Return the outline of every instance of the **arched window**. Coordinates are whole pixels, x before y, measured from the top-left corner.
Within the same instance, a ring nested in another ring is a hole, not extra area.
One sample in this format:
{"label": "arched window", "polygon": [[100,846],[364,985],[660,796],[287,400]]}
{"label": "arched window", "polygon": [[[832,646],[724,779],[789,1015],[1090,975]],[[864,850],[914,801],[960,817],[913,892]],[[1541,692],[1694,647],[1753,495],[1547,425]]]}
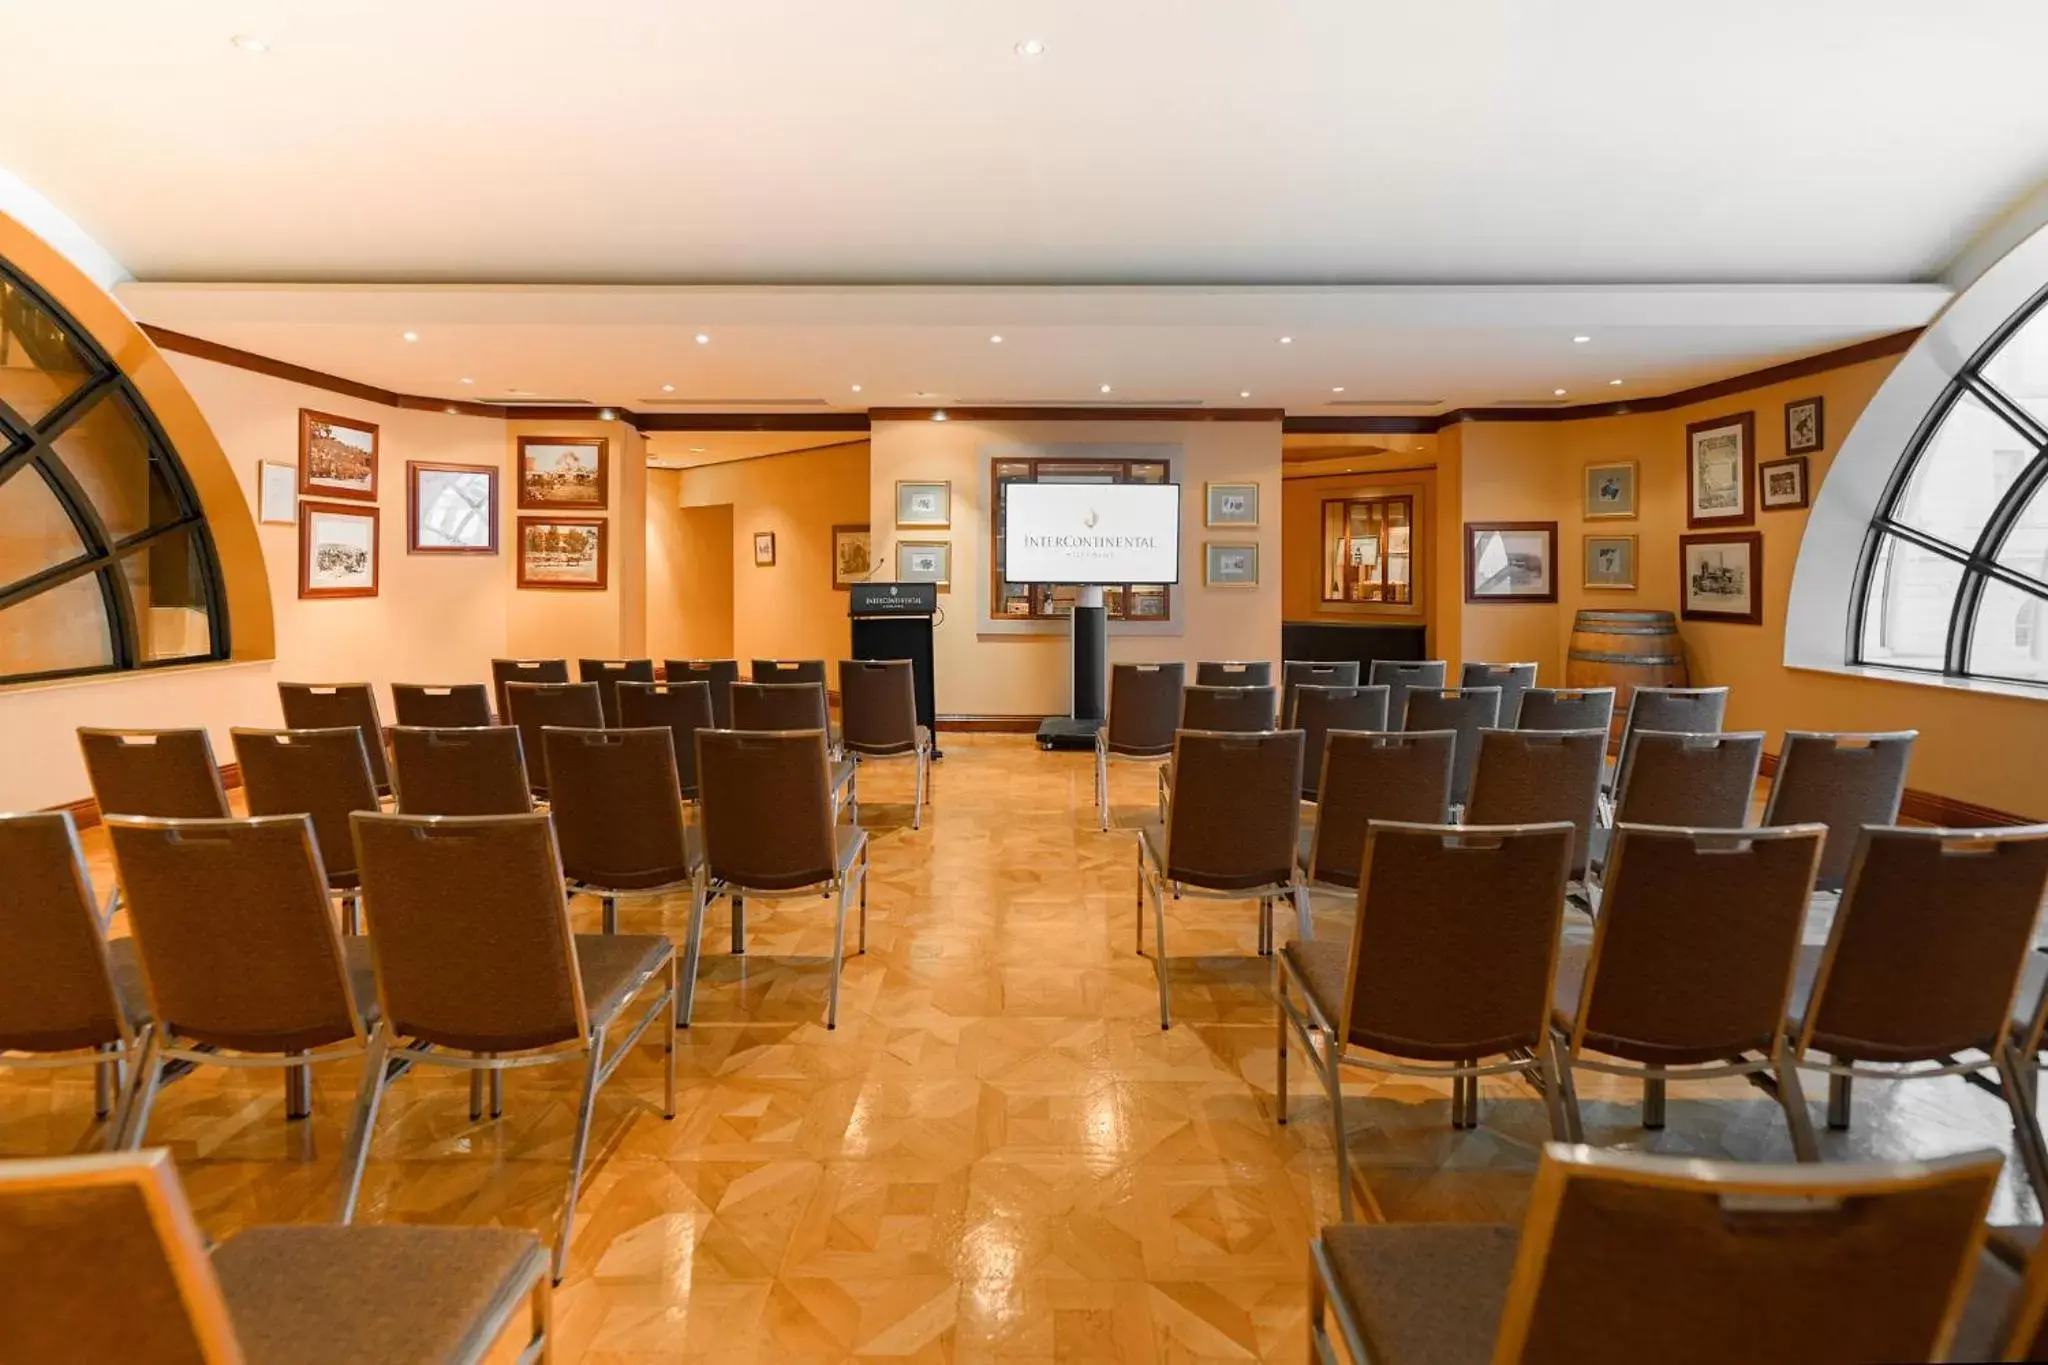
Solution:
{"label": "arched window", "polygon": [[230,650],[221,573],[198,497],[163,432],[136,388],[94,341],[11,264],[0,259],[0,683],[222,659]]}

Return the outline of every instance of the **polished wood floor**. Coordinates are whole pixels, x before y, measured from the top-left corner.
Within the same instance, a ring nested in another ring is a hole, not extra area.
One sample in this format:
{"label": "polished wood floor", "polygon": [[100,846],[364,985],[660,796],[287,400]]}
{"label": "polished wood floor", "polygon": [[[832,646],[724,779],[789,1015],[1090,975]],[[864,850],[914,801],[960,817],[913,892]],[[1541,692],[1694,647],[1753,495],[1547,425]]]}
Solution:
{"label": "polished wood floor", "polygon": [[[659,1044],[645,1042],[602,1093],[567,1279],[556,1300],[561,1362],[662,1362],[1302,1360],[1305,1252],[1314,1227],[1337,1216],[1326,1104],[1297,1058],[1291,1126],[1275,1126],[1270,964],[1255,957],[1255,907],[1190,901],[1169,912],[1175,1028],[1159,1030],[1151,960],[1133,952],[1133,835],[1096,830],[1090,756],[1039,754],[1023,736],[948,735],[922,831],[908,830],[909,765],[872,764],[863,775],[864,818],[875,833],[869,953],[848,962],[837,1031],[822,1028],[830,917],[824,902],[751,906],[749,956],[728,956],[725,909],[713,909],[695,1025],[680,1044],[678,1117],[662,1121]],[[364,1220],[511,1224],[551,1236],[560,1212],[577,1078],[566,1071],[511,1074],[503,1120],[470,1122],[462,1078],[412,1074],[392,1086],[359,1212]],[[314,1118],[287,1123],[277,1076],[207,1069],[163,1091],[149,1137],[172,1148],[203,1227],[215,1237],[253,1223],[327,1218],[356,1073],[339,1063],[318,1074]],[[1546,1128],[1541,1102],[1518,1081],[1488,1082],[1482,1128],[1452,1131],[1446,1085],[1358,1076],[1344,1107],[1374,1200],[1389,1219],[1518,1219]],[[1591,1139],[1662,1151],[1790,1160],[1776,1107],[1738,1082],[1673,1090],[1665,1131],[1637,1127],[1629,1088],[1588,1076],[1581,1081]],[[1960,1081],[1860,1087],[1855,1130],[1821,1137],[1829,1157],[1922,1155],[2011,1142],[2001,1105]],[[0,1072],[0,1155],[58,1153],[96,1143],[87,1075]],[[1111,790],[1121,818],[1142,818],[1154,788],[1150,768],[1118,767]],[[627,930],[684,932],[684,904],[626,912]],[[2003,1218],[2038,1217],[2009,1176],[1999,1195]],[[1349,907],[1318,906],[1319,933],[1343,931]],[[94,875],[107,885],[105,841],[87,833]],[[595,907],[578,903],[579,927],[595,929]]]}

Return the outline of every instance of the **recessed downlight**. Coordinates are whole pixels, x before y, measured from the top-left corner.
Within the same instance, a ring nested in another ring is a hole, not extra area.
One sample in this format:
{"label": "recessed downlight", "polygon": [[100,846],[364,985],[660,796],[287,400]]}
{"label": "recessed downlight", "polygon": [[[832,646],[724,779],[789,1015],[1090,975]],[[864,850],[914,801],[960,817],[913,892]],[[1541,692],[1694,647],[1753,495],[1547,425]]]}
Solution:
{"label": "recessed downlight", "polygon": [[1333,386],[1331,390],[1332,394],[1341,394],[1345,392],[1345,387],[1340,385],[1341,386]]}
{"label": "recessed downlight", "polygon": [[998,345],[1003,343],[1004,337],[999,334],[992,334],[989,338],[989,343]]}
{"label": "recessed downlight", "polygon": [[705,453],[707,448],[703,447],[690,447],[690,453]]}
{"label": "recessed downlight", "polygon": [[601,420],[611,421],[616,419],[616,413],[614,409],[610,408],[602,408],[599,414]]}
{"label": "recessed downlight", "polygon": [[661,391],[665,393],[674,393],[676,386],[670,383],[666,383],[660,386]]}
{"label": "recessed downlight", "polygon": [[855,383],[850,386],[852,392],[859,393],[863,391],[863,387],[860,383]]}
{"label": "recessed downlight", "polygon": [[711,339],[708,334],[702,333],[697,333],[694,339],[697,344],[702,345],[708,345]]}
{"label": "recessed downlight", "polygon": [[1290,335],[1284,335],[1278,338],[1279,344],[1286,345],[1292,345],[1294,338]]}
{"label": "recessed downlight", "polygon": [[402,333],[402,340],[409,342],[416,342],[420,339],[419,334],[415,331],[407,330]]}
{"label": "recessed downlight", "polygon": [[935,422],[944,422],[948,420],[946,412],[943,409],[934,411],[931,420]]}
{"label": "recessed downlight", "polygon": [[1238,392],[1241,399],[1247,399],[1252,396],[1252,392],[1248,390]]}
{"label": "recessed downlight", "polygon": [[1041,40],[1033,38],[1019,41],[1015,46],[1014,50],[1019,56],[1027,58],[1036,58],[1044,55],[1046,51],[1046,44]]}
{"label": "recessed downlight", "polygon": [[245,34],[238,34],[231,37],[230,41],[232,46],[243,52],[260,55],[269,52],[269,44],[256,36]]}
{"label": "recessed downlight", "polygon": [[1567,395],[1567,390],[1563,388],[1557,388],[1553,390],[1554,395],[1561,397]]}
{"label": "recessed downlight", "polygon": [[1623,386],[1624,380],[1620,378],[1615,378],[1608,381],[1610,386]]}
{"label": "recessed downlight", "polygon": [[1592,339],[1589,335],[1579,334],[1572,337],[1573,344],[1588,344]]}
{"label": "recessed downlight", "polygon": [[1103,394],[1108,394],[1112,392],[1112,386],[1106,383],[1099,386],[1099,391]]}
{"label": "recessed downlight", "polygon": [[463,385],[473,385],[475,382],[472,377],[462,377],[457,381]]}

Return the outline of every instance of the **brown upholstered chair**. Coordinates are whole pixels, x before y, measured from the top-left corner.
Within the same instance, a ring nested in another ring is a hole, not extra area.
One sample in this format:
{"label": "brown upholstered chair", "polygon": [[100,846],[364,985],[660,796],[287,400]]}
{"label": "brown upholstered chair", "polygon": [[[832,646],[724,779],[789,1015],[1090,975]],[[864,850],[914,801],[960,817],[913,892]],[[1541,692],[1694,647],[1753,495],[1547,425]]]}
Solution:
{"label": "brown upholstered chair", "polygon": [[696,832],[685,819],[671,733],[665,725],[628,730],[546,728],[542,733],[550,776],[551,806],[566,880],[571,894],[594,894],[601,901],[603,932],[617,933],[617,902],[621,897],[663,897],[693,888],[702,859]]}
{"label": "brown upholstered chair", "polygon": [[[246,1228],[208,1250],[166,1150],[0,1163],[0,1321],[6,1321],[8,1358],[50,1365],[177,1362],[211,1365],[331,1365],[343,1361],[399,1365],[471,1365],[492,1357],[492,1344],[521,1332],[521,1361],[547,1360],[550,1306],[546,1256],[530,1233],[496,1228],[280,1226]],[[517,1327],[523,1307],[530,1326]]]}
{"label": "brown upholstered chair", "polygon": [[1388,686],[1390,691],[1389,727],[1406,730],[1406,699],[1411,688],[1443,689],[1446,685],[1447,663],[1441,660],[1404,661],[1400,660],[1373,660],[1370,665],[1366,680],[1370,684]]}
{"label": "brown upholstered chair", "polygon": [[1230,733],[1254,733],[1275,729],[1276,691],[1270,686],[1197,686],[1184,687],[1178,729]]}
{"label": "brown upholstered chair", "polygon": [[2000,1172],[1997,1153],[1981,1152],[1926,1162],[1860,1165],[1754,1165],[1596,1150],[1553,1143],[1545,1147],[1522,1227],[1466,1223],[1422,1223],[1327,1227],[1311,1248],[1309,1315],[1312,1359],[1333,1360],[1330,1319],[1354,1361],[1383,1365],[1562,1365],[1722,1365],[1730,1361],[1782,1362],[1932,1361],[1948,1359],[1984,1240],[1983,1220]]}
{"label": "brown upholstered chair", "polygon": [[620,725],[625,728],[667,727],[671,734],[680,793],[685,802],[695,802],[698,792],[695,764],[695,732],[714,727],[716,723],[712,689],[708,682],[675,680],[657,683],[622,682],[618,686]]}
{"label": "brown upholstered chair", "polygon": [[1532,687],[1524,691],[1516,727],[1537,730],[1572,730],[1598,728],[1605,730],[1611,727],[1615,695],[1615,688],[1546,688]]}
{"label": "brown upholstered chair", "polygon": [[[1096,796],[1102,831],[1110,829],[1109,764],[1113,758],[1157,763],[1172,758],[1186,668],[1179,662],[1164,663],[1120,663],[1111,665],[1106,719],[1096,734]],[[1163,788],[1158,798],[1159,818],[1163,821],[1167,812]]]}
{"label": "brown upholstered chair", "polygon": [[1272,664],[1268,661],[1197,661],[1194,686],[1228,688],[1270,687],[1272,683]]}
{"label": "brown upholstered chair", "polygon": [[1308,901],[1295,870],[1299,831],[1302,737],[1299,732],[1224,733],[1183,730],[1177,734],[1172,755],[1173,790],[1164,821],[1142,825],[1138,831],[1137,950],[1143,954],[1144,897],[1151,892],[1155,925],[1155,962],[1162,1028],[1170,1027],[1165,899],[1258,900],[1258,952],[1269,956],[1274,946],[1273,901],[1291,899],[1296,913],[1298,940],[1312,936]]}
{"label": "brown upholstered chair", "polygon": [[[149,1011],[130,938],[107,943],[70,813],[56,811],[0,815],[0,999],[0,1068],[95,1067],[95,1118],[107,1120],[124,1092],[121,1069],[136,1062]],[[105,1135],[110,1147],[116,1140],[123,1122],[117,1116]]]}
{"label": "brown upholstered chair", "polygon": [[1450,798],[1455,811],[1469,802],[1473,774],[1478,760],[1480,733],[1497,725],[1500,697],[1499,688],[1458,689],[1411,686],[1407,691],[1402,729],[1417,731],[1453,731],[1456,737]]}
{"label": "brown upholstered chair", "polygon": [[823,682],[735,683],[732,690],[733,729],[752,732],[802,732],[816,730],[826,734],[835,822],[841,809],[851,807],[857,810],[857,766],[840,753],[840,734],[830,722],[827,694]]}
{"label": "brown upholstered chair", "polygon": [[707,660],[682,660],[670,659],[664,661],[663,678],[671,684],[697,681],[706,683],[710,687],[714,727],[724,729],[733,727],[731,708],[731,688],[739,679],[738,661],[733,659]]}
{"label": "brown upholstered chair", "polygon": [[1598,791],[1607,735],[1603,729],[1574,731],[1488,730],[1478,735],[1478,753],[1464,823],[1476,825],[1535,824],[1567,819],[1575,828],[1570,880],[1584,881],[1590,856],[1590,839],[1595,827]]}
{"label": "brown upholstered chair", "polygon": [[[1615,823],[1728,830],[1746,825],[1759,768],[1764,737],[1763,732],[1673,733],[1639,730],[1632,733],[1627,788],[1616,793]],[[1593,831],[1593,866],[1596,871],[1604,864],[1612,830],[1602,826]]]}
{"label": "brown upholstered chair", "polygon": [[825,662],[821,659],[803,660],[757,659],[751,661],[750,681],[762,685],[815,684],[822,689],[828,685]]}
{"label": "brown upholstered chair", "polygon": [[2035,1362],[2048,1361],[2048,1255],[2041,1250],[2044,1230],[2041,1226],[1992,1227],[1988,1230],[1985,1251],[1979,1261],[1969,1303],[1948,1359],[1962,1361],[1990,1360]]}
{"label": "brown upholstered chair", "polygon": [[1517,727],[1523,696],[1535,685],[1539,665],[1533,662],[1498,663],[1468,661],[1462,664],[1458,686],[1462,691],[1486,687],[1500,688],[1498,727],[1511,729]]}
{"label": "brown upholstered chair", "polygon": [[1328,734],[1313,821],[1302,829],[1298,861],[1307,886],[1357,892],[1369,827],[1374,820],[1421,824],[1448,824],[1451,766],[1456,736],[1451,732],[1385,732],[1333,731]]}
{"label": "brown upholstered chair", "polygon": [[538,684],[565,684],[571,680],[566,658],[549,659],[492,659],[493,688],[498,724],[514,724],[507,686],[513,683]]}
{"label": "brown upholstered chair", "polygon": [[231,730],[231,739],[241,768],[247,813],[251,816],[309,815],[328,885],[342,899],[345,933],[358,933],[359,906],[357,869],[348,824],[351,813],[381,808],[358,727],[350,726],[319,730]]}
{"label": "brown upholstered chair", "polygon": [[510,726],[464,727],[441,729],[400,725],[390,731],[398,812],[414,815],[478,815],[526,813],[534,808],[518,730]]}
{"label": "brown upholstered chair", "polygon": [[[102,815],[125,814],[172,818],[226,818],[232,813],[207,732],[204,728],[167,730],[119,730],[80,728],[77,734],[95,801]],[[122,899],[118,881],[100,915],[110,922]]]}
{"label": "brown upholstered chair", "polygon": [[[1360,685],[1360,664],[1356,661],[1283,661],[1280,715],[1283,725],[1293,728],[1290,723],[1295,711],[1296,690],[1301,686],[1352,687]],[[1372,728],[1386,729],[1383,725]]]}
{"label": "brown upholstered chair", "polygon": [[498,722],[493,717],[490,688],[480,683],[440,685],[392,683],[391,687],[396,725],[433,729],[489,727]]}
{"label": "brown upholstered chair", "polygon": [[1838,734],[1787,731],[1784,736],[1764,815],[1765,824],[1815,820],[1828,826],[1829,836],[1818,879],[1821,890],[1840,890],[1863,827],[1895,824],[1901,805],[1916,731],[1872,734]]}
{"label": "brown upholstered chair", "polygon": [[714,899],[729,897],[732,909],[732,948],[735,955],[745,952],[745,900],[837,897],[826,1026],[835,1029],[847,912],[858,897],[858,953],[866,950],[867,835],[859,827],[836,823],[824,733],[814,730],[780,732],[709,730],[697,734],[705,879],[691,916],[683,975],[683,1023],[690,1021],[706,911]]}
{"label": "brown upholstered chair", "polygon": [[522,751],[526,759],[529,784],[534,796],[545,799],[547,795],[546,758],[541,733],[548,726],[571,728],[603,728],[604,722],[600,691],[595,683],[524,684],[516,682],[505,685],[510,709],[510,720],[520,733]]}
{"label": "brown upholstered chair", "polygon": [[1317,801],[1328,734],[1336,730],[1385,732],[1388,690],[1384,687],[1302,685],[1294,690],[1292,710],[1281,719],[1282,728],[1299,730],[1304,734],[1303,800]]}
{"label": "brown upholstered chair", "polygon": [[[662,935],[580,935],[572,932],[551,818],[545,813],[482,817],[424,817],[362,813],[353,821],[366,892],[375,910],[373,945],[381,1004],[346,1145],[339,1221],[351,1220],[394,1051],[415,1065],[446,1066],[470,1072],[472,1116],[480,1110],[479,1075],[577,1061],[586,1064],[566,1199],[552,1260],[553,1279],[559,1284],[566,1262],[597,1092],[665,1008],[670,1018],[659,1036],[666,1055],[664,1117],[673,1118],[675,1093],[676,961],[671,942]],[[648,1002],[635,1021],[630,1008],[637,998]],[[501,1108],[494,1082],[492,1113]]]}
{"label": "brown upholstered chair", "polygon": [[1564,1093],[1570,1141],[1584,1141],[1573,1081],[1573,1067],[1643,1080],[1645,1128],[1663,1127],[1666,1082],[1762,1075],[1774,1082],[1799,1161],[1816,1161],[1819,1154],[1784,1032],[1805,919],[1825,829],[1818,825],[1771,828],[1685,829],[1623,824],[1617,827],[1603,903],[1590,946],[1568,943],[1561,948],[1555,992],[1553,1048]]}
{"label": "brown upholstered chair", "polygon": [[[921,828],[921,813],[929,783],[931,739],[929,730],[917,722],[913,664],[907,660],[890,661],[844,660],[840,662],[840,688],[843,722],[842,746],[856,766],[871,759],[910,758],[915,769],[911,828]],[[853,811],[854,823],[859,824],[857,804]]]}
{"label": "brown upholstered chair", "polygon": [[621,724],[617,695],[618,685],[623,682],[650,683],[655,682],[655,666],[652,659],[584,659],[578,661],[578,681],[596,684],[599,689],[600,703],[605,727],[616,727]]}
{"label": "brown upholstered chair", "polygon": [[390,778],[382,724],[378,713],[374,691],[369,683],[327,684],[302,684],[281,682],[277,683],[285,727],[294,730],[321,730],[353,725],[363,732],[365,753],[377,795],[390,795]]}
{"label": "brown upholstered chair", "polygon": [[1535,1071],[1542,1077],[1554,1135],[1565,1131],[1561,1099],[1545,1046],[1573,828],[1569,823],[1499,827],[1461,827],[1374,822],[1368,833],[1357,918],[1349,945],[1299,939],[1281,951],[1276,995],[1279,1014],[1276,1105],[1280,1123],[1287,1118],[1288,1029],[1296,1031],[1328,1097],[1343,1219],[1351,1220],[1353,1178],[1341,1100],[1340,1069],[1345,1062],[1382,1072],[1450,1079],[1453,1127],[1477,1127],[1481,1076]]}
{"label": "brown upholstered chair", "polygon": [[[1635,687],[1631,692],[1620,738],[1619,758],[1605,791],[1618,792],[1624,784],[1630,749],[1630,736],[1638,730],[1672,733],[1718,733],[1724,728],[1729,689],[1725,687]],[[1765,823],[1788,823],[1767,819]]]}
{"label": "brown upholstered chair", "polygon": [[306,1117],[311,1111],[311,1063],[361,1055],[367,1045],[366,1024],[375,1014],[375,988],[367,939],[338,935],[325,876],[309,817],[297,814],[242,819],[176,821],[114,815],[106,820],[112,852],[121,873],[152,1021],[131,1088],[123,1146],[140,1147],[164,1066],[169,1062],[287,1067],[287,1118]]}

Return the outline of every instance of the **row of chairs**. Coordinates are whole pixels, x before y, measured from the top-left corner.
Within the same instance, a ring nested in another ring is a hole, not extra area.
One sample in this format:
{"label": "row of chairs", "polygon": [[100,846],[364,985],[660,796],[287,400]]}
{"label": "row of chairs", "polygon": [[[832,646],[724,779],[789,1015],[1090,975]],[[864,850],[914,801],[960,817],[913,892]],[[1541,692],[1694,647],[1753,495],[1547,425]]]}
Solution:
{"label": "row of chairs", "polygon": [[[585,659],[577,660],[576,680],[599,685],[608,724],[618,724],[611,693],[622,682],[705,682],[711,689],[718,728],[734,728],[729,705],[730,688],[741,681],[738,659],[665,659],[658,667],[654,659]],[[511,713],[507,688],[513,683],[554,684],[572,681],[567,658],[493,658],[491,686],[500,723]],[[824,659],[753,659],[748,677],[756,684],[829,684]],[[489,724],[490,720],[422,718],[407,720],[407,706],[433,706],[433,699],[422,700],[418,689],[408,684],[392,684],[393,701],[399,724]]]}

